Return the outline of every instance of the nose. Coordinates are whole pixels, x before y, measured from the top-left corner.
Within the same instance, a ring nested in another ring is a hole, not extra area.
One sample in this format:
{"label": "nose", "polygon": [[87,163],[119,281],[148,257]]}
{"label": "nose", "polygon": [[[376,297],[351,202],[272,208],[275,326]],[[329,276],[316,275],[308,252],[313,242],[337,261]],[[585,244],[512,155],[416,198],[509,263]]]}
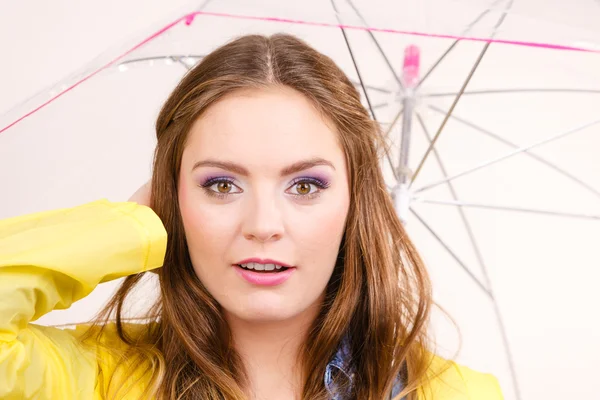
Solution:
{"label": "nose", "polygon": [[263,243],[279,240],[282,236],[284,231],[284,226],[281,205],[271,196],[266,196],[257,194],[248,201],[244,222],[242,228],[242,233],[247,240],[257,241]]}

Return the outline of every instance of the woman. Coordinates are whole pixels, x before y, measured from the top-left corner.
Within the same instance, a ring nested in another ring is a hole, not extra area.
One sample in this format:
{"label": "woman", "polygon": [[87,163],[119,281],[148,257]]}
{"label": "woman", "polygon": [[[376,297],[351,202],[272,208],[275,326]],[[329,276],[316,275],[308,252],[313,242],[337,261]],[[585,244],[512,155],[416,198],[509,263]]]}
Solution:
{"label": "woman", "polygon": [[[396,216],[378,165],[379,130],[360,103],[359,94],[340,69],[331,60],[292,36],[245,36],[214,51],[184,77],[163,106],[156,124],[157,142],[152,182],[126,203],[96,202],[79,207],[10,219],[0,223],[0,347],[0,398],[207,399],[501,399],[496,379],[433,356],[427,349],[426,333],[431,297],[426,269]],[[37,326],[29,322],[52,310],[66,308],[92,291],[96,284],[124,276],[128,276],[96,322],[70,331]],[[126,322],[122,316],[123,303],[145,273],[152,269],[158,276],[161,291],[144,324]]]}

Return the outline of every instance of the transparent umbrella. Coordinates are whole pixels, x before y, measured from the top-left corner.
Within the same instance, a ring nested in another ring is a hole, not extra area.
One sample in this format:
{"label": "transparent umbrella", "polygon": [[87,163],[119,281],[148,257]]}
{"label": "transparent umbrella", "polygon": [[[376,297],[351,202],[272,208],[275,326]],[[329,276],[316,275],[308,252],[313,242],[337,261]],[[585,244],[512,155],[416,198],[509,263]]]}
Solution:
{"label": "transparent umbrella", "polygon": [[[595,288],[600,260],[594,241],[600,234],[600,178],[596,153],[600,145],[600,27],[600,6],[591,2],[567,8],[560,2],[512,1],[430,1],[352,0],[288,2],[215,0],[203,2],[174,20],[155,27],[144,36],[125,41],[80,70],[0,117],[0,184],[6,194],[0,201],[0,217],[72,205],[102,197],[121,201],[149,177],[154,143],[152,124],[162,102],[184,73],[215,47],[242,34],[287,32],[298,36],[335,60],[363,93],[365,105],[382,127],[391,146],[382,157],[382,166],[399,215],[425,258],[433,279],[435,300],[455,319],[462,339],[458,361],[498,376],[507,399],[553,399],[591,396],[600,352],[600,323],[593,315],[600,298]],[[458,333],[440,312],[436,312],[431,325],[441,354],[452,357],[458,347]],[[93,312],[115,286],[102,287],[74,307]],[[45,318],[45,323],[74,322],[56,312]]]}

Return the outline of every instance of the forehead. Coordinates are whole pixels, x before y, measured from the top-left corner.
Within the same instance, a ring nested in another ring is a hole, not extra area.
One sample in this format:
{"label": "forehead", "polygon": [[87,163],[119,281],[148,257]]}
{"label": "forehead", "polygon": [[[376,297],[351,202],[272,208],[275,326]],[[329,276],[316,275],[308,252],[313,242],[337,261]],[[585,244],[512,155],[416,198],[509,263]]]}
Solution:
{"label": "forehead", "polygon": [[193,154],[194,158],[225,157],[237,162],[262,163],[269,161],[287,164],[306,157],[324,157],[335,163],[344,158],[333,123],[327,120],[304,95],[290,88],[284,87],[272,87],[270,88],[246,90],[234,93],[225,97],[209,108],[193,125],[189,134],[185,152]]}

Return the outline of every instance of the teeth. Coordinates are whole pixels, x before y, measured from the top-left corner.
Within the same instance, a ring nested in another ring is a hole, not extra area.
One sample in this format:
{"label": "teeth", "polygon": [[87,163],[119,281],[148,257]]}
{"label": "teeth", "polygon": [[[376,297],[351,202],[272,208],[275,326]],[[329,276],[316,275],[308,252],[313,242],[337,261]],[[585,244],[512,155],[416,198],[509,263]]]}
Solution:
{"label": "teeth", "polygon": [[246,269],[252,270],[263,271],[268,271],[279,270],[283,267],[281,265],[271,264],[270,264],[249,263],[245,264],[240,264],[240,266]]}

